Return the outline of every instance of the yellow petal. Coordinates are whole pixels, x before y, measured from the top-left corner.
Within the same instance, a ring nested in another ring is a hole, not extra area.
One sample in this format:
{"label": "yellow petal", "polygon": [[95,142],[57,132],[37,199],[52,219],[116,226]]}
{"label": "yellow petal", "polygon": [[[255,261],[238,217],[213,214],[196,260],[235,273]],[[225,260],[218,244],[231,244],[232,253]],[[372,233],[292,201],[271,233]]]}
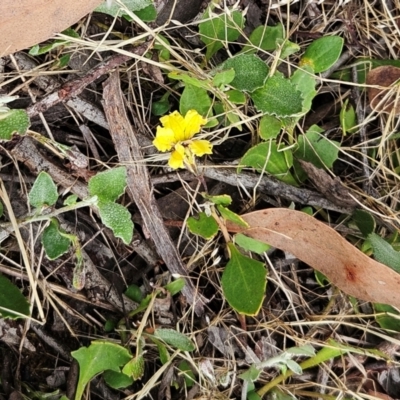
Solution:
{"label": "yellow petal", "polygon": [[172,130],[175,136],[175,143],[179,141],[183,141],[184,140],[185,121],[181,114],[177,111],[174,111],[174,112],[168,115],[161,118],[160,117],[160,121],[166,129],[167,128],[168,128]]}
{"label": "yellow petal", "polygon": [[184,134],[185,138],[181,140],[187,140],[191,138],[197,133],[200,131],[201,126],[207,123],[207,119],[203,118],[196,110],[189,110],[186,114],[184,120],[185,127],[184,132]]}
{"label": "yellow petal", "polygon": [[200,157],[206,154],[212,154],[212,145],[209,141],[205,140],[195,140],[190,143],[189,144],[188,146],[193,154]]}
{"label": "yellow petal", "polygon": [[180,168],[184,168],[185,149],[184,148],[180,143],[175,146],[175,150],[171,153],[171,156],[168,163],[171,168],[176,169]]}
{"label": "yellow petal", "polygon": [[175,136],[173,130],[169,128],[164,128],[158,125],[155,139],[153,140],[153,144],[157,149],[158,150],[163,152],[171,150],[175,143]]}

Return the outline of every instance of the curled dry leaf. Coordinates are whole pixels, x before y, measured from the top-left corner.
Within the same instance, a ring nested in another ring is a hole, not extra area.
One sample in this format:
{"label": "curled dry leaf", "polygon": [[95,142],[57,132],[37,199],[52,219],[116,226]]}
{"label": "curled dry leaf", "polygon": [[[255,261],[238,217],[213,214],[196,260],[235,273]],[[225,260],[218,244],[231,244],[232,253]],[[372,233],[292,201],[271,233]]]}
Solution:
{"label": "curled dry leaf", "polygon": [[366,82],[369,85],[380,86],[378,87],[370,87],[367,89],[370,105],[373,110],[380,112],[390,113],[394,109],[395,115],[400,114],[400,106],[399,87],[394,85],[393,84],[400,79],[400,68],[392,66],[382,66],[371,70],[367,75]]}
{"label": "curled dry leaf", "polygon": [[39,43],[66,29],[97,7],[104,0],[50,0],[0,0],[0,57],[13,53]]}
{"label": "curled dry leaf", "polygon": [[247,229],[240,228],[231,223],[227,223],[228,230],[232,232],[239,232],[258,240],[262,241],[294,255],[299,259],[326,275],[331,282],[346,293],[362,300],[377,303],[383,303],[400,308],[400,275],[388,267],[370,258],[349,243],[334,230],[321,222],[306,214],[298,211],[277,208],[258,211],[241,216],[251,227]]}

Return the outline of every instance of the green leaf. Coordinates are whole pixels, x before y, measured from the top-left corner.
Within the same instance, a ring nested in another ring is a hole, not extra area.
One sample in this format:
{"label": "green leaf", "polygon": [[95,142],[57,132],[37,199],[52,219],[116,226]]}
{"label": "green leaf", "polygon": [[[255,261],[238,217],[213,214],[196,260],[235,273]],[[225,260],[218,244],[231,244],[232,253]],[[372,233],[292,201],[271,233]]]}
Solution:
{"label": "green leaf", "polygon": [[259,130],[258,131],[260,136],[263,140],[274,139],[277,137],[281,130],[282,126],[282,122],[274,116],[272,115],[264,115],[260,120],[259,126]]}
{"label": "green leaf", "polygon": [[[140,10],[134,11],[134,15],[135,13],[139,18],[140,19],[145,22],[150,22],[155,20],[157,16],[157,11],[154,5],[152,4]],[[125,17],[129,21],[132,19]],[[163,52],[162,55],[165,55],[165,52]]]}
{"label": "green leaf", "polygon": [[300,46],[296,43],[290,42],[292,41],[279,39],[277,41],[277,46],[278,44],[280,48],[281,46],[280,55],[280,59],[284,59],[297,52],[300,51]]}
{"label": "green leaf", "polygon": [[392,246],[387,242],[375,233],[371,233],[368,237],[368,241],[370,242],[373,250],[374,258],[378,261],[382,263],[391,268],[398,273],[400,273],[400,253],[394,250]]}
{"label": "green leaf", "polygon": [[237,11],[226,11],[219,15],[211,15],[212,13],[211,8],[208,8],[204,14],[199,25],[199,30],[200,38],[206,46],[206,60],[209,60],[217,51],[225,46],[230,42],[235,41],[240,36],[245,20],[241,12]]}
{"label": "green leaf", "polygon": [[256,90],[250,95],[257,109],[258,110],[268,114],[273,114],[279,117],[285,117],[294,115],[302,112],[303,102],[301,93],[293,83],[289,80],[280,75],[275,75],[267,79],[267,80],[263,87]]}
{"label": "green leaf", "polygon": [[227,208],[220,205],[216,206],[222,217],[226,220],[228,220],[240,226],[246,228],[250,226],[237,214],[233,212]]}
{"label": "green leaf", "polygon": [[[35,56],[41,55],[46,53],[60,46],[69,44],[69,40],[59,39],[53,41],[49,44],[47,44],[43,46],[36,45],[31,48],[29,52],[30,55]],[[79,34],[74,30],[70,28],[68,28],[62,32],[62,34],[75,38],[80,38]]]}
{"label": "green leaf", "polygon": [[328,69],[335,64],[339,57],[342,51],[344,40],[337,36],[327,36],[316,40],[311,43],[307,48],[303,56],[300,61],[299,66],[303,67],[303,66],[307,65],[311,67],[315,73],[319,73],[324,71]]}
{"label": "green leaf", "polygon": [[257,254],[262,254],[270,249],[270,245],[244,235],[245,234],[235,234],[234,239],[235,243],[245,250],[253,252]]}
{"label": "green leaf", "polygon": [[123,367],[122,372],[127,375],[132,377],[134,379],[132,380],[137,380],[141,379],[144,374],[145,364],[143,355],[139,355],[139,356],[134,357]]}
{"label": "green leaf", "polygon": [[184,287],[185,285],[185,281],[183,278],[179,278],[174,281],[171,282],[164,286],[164,288],[170,292],[171,296],[173,296],[180,292]]}
{"label": "green leaf", "polygon": [[15,109],[4,112],[0,112],[0,139],[5,140],[10,140],[13,134],[17,133],[22,135],[25,134],[30,124],[30,120],[25,110]]}
{"label": "green leaf", "polygon": [[224,71],[218,72],[213,76],[212,82],[215,87],[226,85],[232,82],[232,81],[235,77],[235,69],[231,68]]}
{"label": "green leaf", "polygon": [[21,318],[21,316],[13,313],[13,311],[26,316],[29,316],[30,312],[29,310],[30,306],[28,302],[17,287],[8,279],[4,276],[0,274],[0,315],[4,318],[9,318],[14,319]]}
{"label": "green leaf", "polygon": [[167,363],[169,361],[170,357],[167,347],[160,341],[153,336],[151,336],[150,339],[156,344],[159,354],[160,360],[163,365]]}
{"label": "green leaf", "polygon": [[315,89],[316,83],[316,79],[314,78],[312,69],[308,66],[304,66],[303,69],[297,69],[291,77],[290,79],[291,81],[301,93],[303,100],[302,109],[302,113],[306,113],[310,110],[312,105],[312,101],[318,92]]}
{"label": "green leaf", "polygon": [[[393,331],[400,332],[400,321],[399,317],[395,317],[390,315],[377,315],[375,318],[381,328]],[[396,309],[389,305],[377,303],[373,304],[375,313],[390,313],[394,315],[400,316],[400,313]]]}
{"label": "green leaf", "polygon": [[143,300],[144,296],[139,286],[135,284],[132,284],[128,286],[124,293],[127,297],[134,301],[134,302],[139,303]]}
{"label": "green leaf", "polygon": [[82,347],[78,350],[71,353],[72,357],[78,361],[79,365],[79,379],[76,390],[75,400],[81,400],[85,387],[94,376],[106,370],[112,370],[120,373],[120,368],[128,362],[132,357],[126,348],[116,344],[104,341],[93,341],[89,347]]}
{"label": "green leaf", "polygon": [[250,36],[248,40],[251,45],[247,44],[244,47],[242,52],[247,52],[245,53],[260,51],[258,50],[272,51],[277,49],[277,39],[284,39],[285,35],[284,25],[279,23],[275,26],[269,26],[261,25],[254,29]]}
{"label": "green leaf", "polygon": [[248,370],[238,375],[239,378],[245,381],[250,382],[254,382],[258,380],[260,376],[261,372],[253,363]]}
{"label": "green leaf", "polygon": [[262,87],[268,75],[269,69],[266,63],[257,56],[248,54],[242,54],[229,59],[222,64],[223,69],[233,69],[235,72],[234,79],[231,81],[230,85],[236,89],[251,92],[258,88]]}
{"label": "green leaf", "polygon": [[29,193],[29,201],[32,206],[36,208],[40,208],[46,206],[52,206],[57,202],[58,196],[57,186],[56,186],[51,177],[47,172],[40,172],[33,185]]}
{"label": "green leaf", "polygon": [[[116,1],[112,1],[111,6],[105,2],[96,8],[95,11],[107,14],[114,17],[123,15],[123,11]],[[152,5],[152,0],[120,0],[125,5],[127,9],[133,12],[141,10],[151,5]]]}
{"label": "green leaf", "polygon": [[73,195],[69,195],[64,201],[63,203],[66,207],[67,206],[73,205],[77,203],[78,197],[76,194],[71,194]]}
{"label": "green leaf", "polygon": [[362,234],[365,238],[370,234],[374,232],[376,225],[375,221],[373,217],[370,213],[366,211],[361,209],[358,209],[353,213],[352,218],[353,220]]}
{"label": "green leaf", "polygon": [[312,125],[305,134],[298,137],[298,147],[294,154],[297,157],[301,159],[312,163],[318,168],[332,168],[333,164],[337,159],[340,146],[339,142],[328,139],[322,135],[323,129],[322,129],[316,125]]}
{"label": "green leaf", "polygon": [[209,195],[206,193],[202,193],[203,197],[209,201],[216,205],[228,206],[232,203],[232,199],[231,196],[225,194],[223,195]]}
{"label": "green leaf", "polygon": [[127,209],[121,205],[116,203],[110,202],[99,202],[98,205],[100,216],[103,224],[112,230],[115,236],[122,239],[124,243],[128,245],[132,241],[134,225],[131,219],[131,215]]}
{"label": "green leaf", "polygon": [[64,231],[60,230],[58,220],[55,218],[51,218],[49,226],[44,229],[41,240],[43,246],[47,256],[51,261],[58,258],[67,252],[68,252],[71,243],[70,239],[66,236]]}
{"label": "green leaf", "polygon": [[231,307],[239,313],[247,315],[256,315],[260,310],[265,294],[267,272],[263,263],[244,256],[240,253],[231,242],[228,246],[232,257],[226,266],[222,276],[221,283],[224,295]]}
{"label": "green leaf", "polygon": [[303,371],[302,370],[301,366],[296,362],[292,360],[287,360],[286,362],[286,366],[293,372],[296,374],[301,375]]}
{"label": "green leaf", "polygon": [[134,381],[131,377],[121,372],[119,372],[111,370],[106,370],[103,375],[103,377],[107,385],[114,389],[121,389],[131,385]]}
{"label": "green leaf", "polygon": [[89,180],[88,189],[90,196],[98,196],[99,202],[113,202],[117,200],[124,192],[127,185],[127,175],[125,167],[117,167],[97,174]]}
{"label": "green leaf", "polygon": [[211,216],[207,216],[204,212],[200,212],[197,219],[193,217],[189,217],[187,221],[187,225],[190,232],[200,236],[207,240],[212,239],[217,234],[219,229],[216,220]]}
{"label": "green leaf", "polygon": [[181,81],[188,85],[194,86],[195,87],[204,89],[208,89],[211,82],[208,80],[203,80],[199,79],[196,77],[192,76],[186,72],[178,71],[173,71],[168,74],[168,78]]}
{"label": "green leaf", "polygon": [[350,103],[349,105],[348,100],[347,98],[343,105],[340,112],[340,122],[344,137],[347,133],[352,133],[357,124],[356,112],[355,112],[354,108]]}
{"label": "green leaf", "polygon": [[201,88],[196,87],[192,85],[186,84],[181,97],[180,102],[180,114],[185,115],[190,110],[196,110],[200,115],[207,116],[210,112],[212,108],[212,102],[206,90]]}
{"label": "green leaf", "polygon": [[154,336],[162,340],[166,343],[182,351],[192,351],[196,348],[192,341],[185,335],[172,329],[155,329]]}
{"label": "green leaf", "polygon": [[184,360],[182,360],[178,365],[178,369],[180,372],[184,377],[186,386],[190,388],[195,384],[196,378],[192,370],[188,361]]}
{"label": "green leaf", "polygon": [[246,97],[244,93],[240,91],[231,89],[233,90],[227,90],[226,94],[228,98],[228,100],[235,104],[245,104],[246,102]]}
{"label": "green leaf", "polygon": [[268,142],[259,144],[248,150],[242,158],[240,162],[239,173],[244,166],[248,166],[254,168],[259,172],[263,171],[265,166],[265,171],[276,177],[277,179],[284,180],[291,176],[289,170],[293,164],[293,158],[290,150],[280,151],[275,141],[270,140]]}

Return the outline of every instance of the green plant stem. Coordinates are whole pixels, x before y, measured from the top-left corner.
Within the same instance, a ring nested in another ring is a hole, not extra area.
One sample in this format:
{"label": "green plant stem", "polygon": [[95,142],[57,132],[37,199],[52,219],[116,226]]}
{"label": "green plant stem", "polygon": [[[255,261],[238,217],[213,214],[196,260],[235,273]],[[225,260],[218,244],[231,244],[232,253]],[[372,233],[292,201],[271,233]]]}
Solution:
{"label": "green plant stem", "polygon": [[[53,217],[55,217],[61,214],[81,208],[89,206],[96,204],[98,200],[97,195],[72,205],[65,206],[59,209],[57,209],[50,213],[46,214],[37,215],[33,215],[21,220],[17,221],[19,226],[20,226],[35,222],[46,221]],[[6,229],[12,226],[10,222],[0,224],[0,228]]]}
{"label": "green plant stem", "polygon": [[[308,359],[299,364],[303,371],[304,370],[316,366],[322,363],[340,355],[346,352],[346,350],[342,349],[327,347],[323,347],[315,356]],[[295,374],[291,371],[287,371],[285,374],[280,375],[265,385],[257,391],[257,394],[262,397],[270,390],[282,382],[287,378]]]}

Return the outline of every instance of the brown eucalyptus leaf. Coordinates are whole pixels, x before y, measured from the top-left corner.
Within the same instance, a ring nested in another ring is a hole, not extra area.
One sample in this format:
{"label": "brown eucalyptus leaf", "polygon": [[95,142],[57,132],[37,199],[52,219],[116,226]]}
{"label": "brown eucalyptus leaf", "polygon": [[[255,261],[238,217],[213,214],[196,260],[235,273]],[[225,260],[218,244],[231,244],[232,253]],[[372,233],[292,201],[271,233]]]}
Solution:
{"label": "brown eucalyptus leaf", "polygon": [[97,7],[104,0],[6,0],[0,0],[0,57],[13,53],[39,43],[51,37],[56,33],[64,30],[69,27]]}
{"label": "brown eucalyptus leaf", "polygon": [[375,303],[383,303],[400,308],[400,275],[388,267],[368,257],[348,242],[334,230],[321,222],[302,212],[286,209],[275,208],[258,211],[243,215],[242,217],[251,227],[247,229],[242,229],[228,222],[227,227],[229,231],[242,233],[253,238],[267,243],[282,250],[289,252],[310,266],[326,275],[330,281],[344,292],[359,299]]}
{"label": "brown eucalyptus leaf", "polygon": [[381,112],[389,113],[394,109],[395,115],[400,114],[400,107],[399,86],[392,85],[400,79],[400,68],[387,65],[389,66],[381,66],[371,70],[367,75],[366,81],[367,85],[380,86],[378,87],[368,87],[367,92],[371,108],[376,111]]}

